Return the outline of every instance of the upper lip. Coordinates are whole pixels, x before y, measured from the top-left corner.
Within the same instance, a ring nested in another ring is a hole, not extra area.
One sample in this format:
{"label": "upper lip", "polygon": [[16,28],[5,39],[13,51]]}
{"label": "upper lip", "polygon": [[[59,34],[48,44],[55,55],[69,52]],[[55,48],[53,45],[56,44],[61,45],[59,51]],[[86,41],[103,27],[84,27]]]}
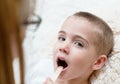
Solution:
{"label": "upper lip", "polygon": [[[57,67],[62,66],[63,66],[63,68],[69,67],[68,66],[68,60],[64,57],[66,56],[60,56],[60,54],[57,58],[56,62],[57,66]],[[59,63],[60,62],[62,63]]]}

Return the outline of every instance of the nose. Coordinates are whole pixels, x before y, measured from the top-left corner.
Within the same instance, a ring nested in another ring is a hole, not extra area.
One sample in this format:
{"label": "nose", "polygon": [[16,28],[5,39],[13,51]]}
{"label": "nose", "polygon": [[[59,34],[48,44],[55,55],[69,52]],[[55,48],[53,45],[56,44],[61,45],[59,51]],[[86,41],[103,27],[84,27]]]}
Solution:
{"label": "nose", "polygon": [[70,48],[69,44],[65,43],[64,44],[60,46],[59,51],[65,54],[69,54],[70,51],[69,46]]}

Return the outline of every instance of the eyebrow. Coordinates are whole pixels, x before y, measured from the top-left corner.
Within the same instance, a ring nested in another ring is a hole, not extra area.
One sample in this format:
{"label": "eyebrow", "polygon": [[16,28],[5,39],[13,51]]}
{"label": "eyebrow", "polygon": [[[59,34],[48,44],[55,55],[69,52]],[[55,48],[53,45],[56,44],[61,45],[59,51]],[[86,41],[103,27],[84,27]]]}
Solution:
{"label": "eyebrow", "polygon": [[87,45],[89,45],[89,44],[88,40],[87,40],[81,36],[80,35],[76,35],[73,37],[78,38],[79,38],[86,42]]}
{"label": "eyebrow", "polygon": [[66,32],[64,31],[60,31],[57,33],[62,33],[66,34]]}

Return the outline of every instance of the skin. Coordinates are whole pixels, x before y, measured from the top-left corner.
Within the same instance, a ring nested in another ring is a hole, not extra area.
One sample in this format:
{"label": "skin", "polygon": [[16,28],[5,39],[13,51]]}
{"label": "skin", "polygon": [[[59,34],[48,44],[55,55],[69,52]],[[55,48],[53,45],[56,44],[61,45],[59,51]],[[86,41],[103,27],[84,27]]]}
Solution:
{"label": "skin", "polygon": [[[55,46],[54,51],[54,62],[55,70],[56,70],[58,66],[56,61],[57,61],[58,58],[62,58],[63,59],[68,63],[68,67],[62,71],[59,77],[56,82],[58,84],[89,84],[89,78],[93,71],[96,70],[100,69],[105,63],[107,58],[105,57],[107,56],[103,55],[98,56],[98,54],[96,52],[95,45],[93,44],[95,33],[94,28],[97,26],[95,26],[88,21],[84,18],[80,17],[72,16],[65,21],[58,34],[58,39]],[[46,83],[46,84],[53,84],[52,82],[50,83],[51,79],[47,79]],[[49,80],[49,83],[47,83],[48,82]]]}

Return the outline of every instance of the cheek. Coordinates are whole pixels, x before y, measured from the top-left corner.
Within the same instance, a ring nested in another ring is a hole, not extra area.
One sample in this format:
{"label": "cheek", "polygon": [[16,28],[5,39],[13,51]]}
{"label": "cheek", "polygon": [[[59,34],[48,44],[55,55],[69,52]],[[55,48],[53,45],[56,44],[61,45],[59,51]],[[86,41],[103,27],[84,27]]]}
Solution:
{"label": "cheek", "polygon": [[76,56],[77,57],[72,57],[72,61],[74,65],[79,65],[80,63],[80,65],[84,63],[82,62],[85,62],[84,58]]}
{"label": "cheek", "polygon": [[77,65],[78,66],[82,64],[83,64],[85,58],[79,54],[75,53],[75,54],[71,56],[71,60],[73,65]]}
{"label": "cheek", "polygon": [[89,60],[89,53],[88,55],[86,51],[85,53],[84,49],[83,51],[81,50],[82,51],[76,50],[74,49],[71,53],[71,61],[72,61],[74,65],[79,65],[77,66],[81,65],[85,65]]}
{"label": "cheek", "polygon": [[87,56],[86,55],[85,51],[80,49],[74,48],[72,48],[71,50],[71,54],[70,52],[71,59],[75,59],[73,60],[77,61],[81,59],[85,59],[83,58]]}
{"label": "cheek", "polygon": [[54,45],[53,47],[55,48],[53,48],[54,52],[58,51],[61,45],[62,44],[57,41]]}
{"label": "cheek", "polygon": [[72,67],[77,73],[77,71],[80,72],[78,71],[84,72],[85,70],[85,73],[87,69],[88,71],[91,67],[91,63],[87,57],[85,56],[77,56],[73,58],[72,63]]}
{"label": "cheek", "polygon": [[53,53],[56,53],[58,49],[58,48],[57,44],[55,44],[53,49]]}
{"label": "cheek", "polygon": [[59,49],[58,43],[57,42],[54,46],[53,51],[54,58],[55,57]]}

